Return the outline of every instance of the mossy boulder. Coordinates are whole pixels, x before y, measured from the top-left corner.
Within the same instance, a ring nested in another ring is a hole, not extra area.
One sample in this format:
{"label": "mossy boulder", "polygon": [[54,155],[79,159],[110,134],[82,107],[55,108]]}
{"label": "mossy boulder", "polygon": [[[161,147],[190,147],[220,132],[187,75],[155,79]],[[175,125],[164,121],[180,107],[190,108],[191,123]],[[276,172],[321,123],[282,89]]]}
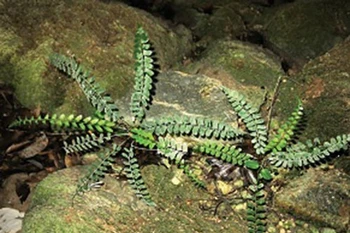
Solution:
{"label": "mossy boulder", "polygon": [[350,104],[350,67],[349,63],[350,55],[350,37],[343,42],[336,46],[325,54],[309,62],[304,68],[302,72],[293,78],[299,89],[303,91],[302,96],[304,100],[307,119],[307,124],[303,135],[308,138],[318,137],[324,140],[337,135],[350,132],[350,116],[349,112]]}
{"label": "mossy boulder", "polygon": [[350,32],[350,22],[348,16],[348,12],[350,9],[350,2],[346,0],[335,1],[331,0],[307,1],[300,0],[267,10],[262,16],[263,27],[267,42],[275,46],[276,50],[280,50],[281,54],[286,54],[299,62],[301,66],[309,60],[321,55],[338,43],[343,41]]}
{"label": "mossy boulder", "polygon": [[15,86],[16,95],[22,104],[29,108],[40,107],[45,112],[79,112],[86,113],[92,110],[85,103],[85,97],[67,80],[52,70],[48,63],[48,56],[54,52],[58,52],[69,56],[73,56],[95,75],[97,80],[115,98],[123,97],[133,84],[133,53],[134,35],[138,26],[142,25],[152,39],[152,44],[157,51],[157,55],[160,67],[165,70],[181,60],[191,50],[192,46],[190,33],[183,27],[175,28],[176,32],[171,29],[163,22],[145,12],[117,2],[109,3],[101,1],[70,1],[3,1],[0,6],[0,11],[4,13],[0,22],[1,39],[0,48],[0,79]]}
{"label": "mossy boulder", "polygon": [[23,233],[45,233],[49,231],[56,233],[74,233],[87,232],[91,233],[110,232],[128,233],[133,232],[158,232],[162,233],[175,232],[218,232],[242,233],[247,231],[244,219],[234,214],[224,222],[200,209],[200,202],[213,198],[208,194],[196,188],[184,177],[185,181],[175,186],[171,181],[175,173],[162,166],[149,165],[142,170],[151,195],[159,207],[148,207],[144,202],[137,199],[126,181],[121,181],[107,175],[105,185],[97,191],[91,191],[72,200],[76,187],[76,183],[86,172],[86,167],[77,167],[61,170],[50,175],[37,185],[30,208],[25,216],[23,224]]}
{"label": "mossy boulder", "polygon": [[277,208],[281,210],[281,212],[286,212],[300,219],[306,220],[318,226],[328,227],[332,227],[338,232],[345,232],[349,229],[350,219],[350,177],[347,175],[336,170],[323,171],[321,170],[310,169],[302,176],[295,178],[287,185],[280,190],[275,196],[275,203]]}

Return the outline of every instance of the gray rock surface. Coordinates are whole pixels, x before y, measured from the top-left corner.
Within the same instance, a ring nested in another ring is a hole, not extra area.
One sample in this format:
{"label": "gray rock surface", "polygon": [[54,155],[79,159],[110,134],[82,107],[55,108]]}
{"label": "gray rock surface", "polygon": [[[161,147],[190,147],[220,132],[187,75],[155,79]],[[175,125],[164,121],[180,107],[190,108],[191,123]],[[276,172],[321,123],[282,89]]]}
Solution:
{"label": "gray rock surface", "polygon": [[275,200],[275,204],[281,211],[290,213],[297,218],[307,220],[322,226],[326,226],[334,228],[338,232],[346,232],[350,226],[350,176],[349,176],[336,170],[323,171],[321,170],[310,169],[301,176],[295,178],[279,192],[276,193]]}

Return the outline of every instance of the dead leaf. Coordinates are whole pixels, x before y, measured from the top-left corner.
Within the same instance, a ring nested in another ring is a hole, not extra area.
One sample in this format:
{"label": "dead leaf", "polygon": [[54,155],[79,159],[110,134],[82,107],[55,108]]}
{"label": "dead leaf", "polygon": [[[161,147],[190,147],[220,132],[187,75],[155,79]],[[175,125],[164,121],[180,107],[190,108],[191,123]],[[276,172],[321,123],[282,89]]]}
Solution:
{"label": "dead leaf", "polygon": [[41,134],[33,139],[32,143],[27,146],[23,149],[19,151],[16,153],[20,158],[24,158],[25,159],[33,157],[44,150],[47,146],[49,141],[46,135],[47,134],[42,133]]}
{"label": "dead leaf", "polygon": [[7,148],[6,152],[4,153],[9,154],[10,154],[16,151],[18,151],[24,147],[31,143],[31,140],[28,140],[18,143],[13,144]]}
{"label": "dead leaf", "polygon": [[61,168],[60,163],[61,165],[59,157],[53,150],[49,150],[51,151],[48,151],[47,155],[49,160],[53,161],[56,168],[60,168],[60,166]]}

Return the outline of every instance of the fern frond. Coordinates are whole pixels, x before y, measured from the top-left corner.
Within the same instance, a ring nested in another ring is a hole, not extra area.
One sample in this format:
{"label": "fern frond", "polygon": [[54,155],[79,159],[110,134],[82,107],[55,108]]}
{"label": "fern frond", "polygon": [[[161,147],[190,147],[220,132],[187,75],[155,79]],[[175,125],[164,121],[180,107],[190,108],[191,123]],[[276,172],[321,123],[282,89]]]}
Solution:
{"label": "fern frond", "polygon": [[156,141],[152,133],[138,128],[133,128],[135,129],[131,129],[131,138],[133,138],[137,143],[150,149],[154,149],[156,145]]}
{"label": "fern frond", "polygon": [[179,165],[179,168],[183,170],[184,174],[199,188],[203,188],[204,189],[206,188],[206,184],[200,179],[199,178],[193,171],[190,167],[191,166],[183,161],[185,160],[182,160]]}
{"label": "fern frond", "polygon": [[199,153],[203,153],[212,156],[216,157],[225,162],[232,163],[230,164],[241,166],[245,166],[252,169],[256,169],[260,166],[259,165],[254,159],[252,155],[242,152],[242,148],[237,148],[233,145],[225,145],[220,143],[216,143],[208,142],[209,143],[199,144],[195,145],[193,148],[194,151]]}
{"label": "fern frond", "polygon": [[299,99],[299,103],[297,107],[288,119],[288,121],[281,126],[278,130],[277,134],[270,140],[268,144],[265,148],[265,152],[267,152],[271,150],[274,152],[280,151],[284,149],[292,138],[303,114],[303,107],[301,102]]}
{"label": "fern frond", "polygon": [[188,153],[188,147],[187,143],[177,142],[175,139],[171,138],[167,138],[159,137],[157,142],[156,145],[158,153],[162,154],[167,158],[172,161],[175,161],[176,164],[178,164],[183,160],[183,156]]}
{"label": "fern frond", "polygon": [[269,159],[270,163],[277,167],[281,166],[285,168],[302,167],[308,166],[317,163],[321,162],[322,160],[336,152],[349,149],[350,135],[343,134],[345,135],[340,135],[327,141],[322,144],[320,142],[317,138],[313,141],[307,141],[306,144],[299,142],[291,146],[286,148],[286,151],[281,151],[273,152],[271,157]]}
{"label": "fern frond", "polygon": [[88,71],[84,71],[84,68],[72,58],[67,57],[59,54],[53,54],[50,58],[50,63],[54,66],[59,70],[65,73],[77,82],[84,93],[88,100],[92,105],[98,111],[104,114],[113,122],[118,122],[119,116],[118,109],[109,95],[105,94],[105,91],[95,82],[95,78],[89,75]]}
{"label": "fern frond", "polygon": [[134,55],[135,61],[135,78],[134,91],[131,98],[130,108],[132,113],[134,117],[134,121],[142,122],[142,121],[145,116],[145,111],[148,106],[150,101],[152,85],[153,81],[152,78],[154,75],[154,61],[152,57],[153,53],[151,49],[151,45],[147,33],[140,26],[136,32],[135,39]]}
{"label": "fern frond", "polygon": [[69,143],[68,144],[65,140],[63,143],[64,144],[63,148],[67,154],[73,153],[76,152],[87,152],[99,148],[112,139],[112,135],[109,133],[105,134],[99,134],[99,137],[94,134],[89,134],[82,136],[78,136],[75,138]]}
{"label": "fern frond", "polygon": [[193,136],[197,137],[221,139],[225,140],[229,140],[236,139],[244,134],[244,132],[229,125],[215,120],[194,117],[182,116],[174,116],[176,117],[161,118],[151,122],[145,122],[141,125],[144,129],[153,133],[159,136],[163,136],[169,134],[175,136]]}
{"label": "fern frond", "polygon": [[142,178],[139,166],[136,158],[134,154],[132,146],[130,149],[126,148],[125,148],[123,154],[122,152],[122,156],[125,158],[124,165],[126,166],[124,170],[126,173],[127,180],[134,191],[137,197],[138,197],[144,201],[148,205],[152,206],[156,206],[156,205],[152,200],[145,184]]}
{"label": "fern frond", "polygon": [[111,150],[110,149],[106,149],[106,150],[98,154],[101,159],[96,162],[92,165],[91,164],[91,168],[89,172],[84,178],[80,179],[75,195],[80,195],[86,192],[91,190],[91,189],[95,183],[99,183],[104,177],[109,167],[113,164],[114,160],[114,156],[121,150],[121,147],[115,144],[113,144],[113,146]]}
{"label": "fern frond", "polygon": [[196,186],[201,188],[205,188],[205,183],[196,176],[193,172],[188,163],[185,162],[184,156],[189,152],[187,143],[183,142],[177,142],[175,139],[171,138],[167,138],[159,137],[156,145],[159,153],[163,155],[171,161],[174,161],[177,166],[181,169],[182,169],[184,173],[195,185]]}
{"label": "fern frond", "polygon": [[97,118],[87,117],[83,118],[82,114],[77,116],[71,115],[67,116],[64,114],[59,115],[53,114],[52,116],[48,115],[44,117],[39,116],[39,117],[20,118],[13,122],[9,127],[16,127],[30,125],[34,124],[38,125],[41,124],[45,125],[50,126],[55,130],[61,129],[65,129],[85,131],[90,130],[95,132],[104,133],[110,133],[114,132],[114,129],[116,125],[115,123],[107,120]]}
{"label": "fern frond", "polygon": [[247,214],[248,228],[249,228],[248,232],[251,233],[262,233],[266,232],[266,221],[265,223],[266,215],[266,207],[265,192],[263,189],[265,184],[261,183],[257,183],[257,184],[250,185],[249,188],[251,193],[248,197],[247,208]]}
{"label": "fern frond", "polygon": [[253,144],[257,154],[264,154],[267,141],[267,134],[268,136],[266,125],[265,127],[264,121],[260,114],[258,109],[253,107],[248,103],[246,101],[244,97],[239,93],[237,91],[231,90],[223,86],[222,89],[232,107],[237,114],[243,121],[249,132],[252,139]]}

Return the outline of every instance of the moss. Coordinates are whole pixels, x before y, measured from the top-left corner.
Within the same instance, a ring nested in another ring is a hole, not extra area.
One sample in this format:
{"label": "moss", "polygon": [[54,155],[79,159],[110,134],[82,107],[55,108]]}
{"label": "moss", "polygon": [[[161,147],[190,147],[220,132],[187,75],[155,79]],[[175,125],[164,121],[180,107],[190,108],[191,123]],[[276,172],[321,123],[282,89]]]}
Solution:
{"label": "moss", "polygon": [[247,85],[261,86],[272,89],[276,82],[278,76],[282,74],[282,72],[279,63],[276,59],[269,56],[262,50],[260,48],[240,42],[218,42],[211,46],[207,50],[203,55],[205,61],[210,64],[221,67],[226,71],[237,81]]}
{"label": "moss", "polygon": [[16,96],[26,107],[33,108],[40,106],[50,112],[62,103],[61,97],[65,87],[55,80],[56,78],[50,75],[46,75],[48,70],[47,59],[52,52],[51,45],[52,47],[53,40],[49,39],[35,49],[18,58],[15,64],[15,75],[13,84],[16,88]]}

